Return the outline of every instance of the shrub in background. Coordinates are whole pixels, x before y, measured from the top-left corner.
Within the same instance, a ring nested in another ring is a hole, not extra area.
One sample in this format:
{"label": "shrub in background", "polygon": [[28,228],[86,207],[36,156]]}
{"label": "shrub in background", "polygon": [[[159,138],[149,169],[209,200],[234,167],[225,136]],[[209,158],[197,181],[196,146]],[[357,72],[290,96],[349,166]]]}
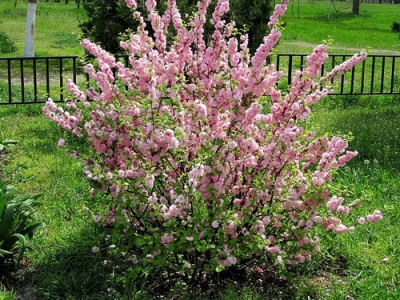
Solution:
{"label": "shrub in background", "polygon": [[395,21],[394,21],[391,27],[391,31],[394,32],[400,32],[400,23],[399,23]]}
{"label": "shrub in background", "polygon": [[[329,183],[336,170],[357,154],[346,150],[347,142],[339,137],[317,137],[303,128],[309,117],[311,105],[328,94],[330,80],[348,70],[365,58],[364,52],[337,66],[323,78],[318,78],[319,71],[327,56],[327,45],[319,45],[307,59],[306,68],[296,72],[288,92],[275,88],[281,74],[273,65],[266,65],[266,58],[280,37],[279,20],[286,10],[285,2],[276,6],[269,23],[270,32],[253,56],[249,55],[247,35],[233,36],[234,24],[225,22],[222,18],[229,10],[229,0],[218,0],[210,22],[215,27],[210,43],[206,44],[203,37],[207,8],[212,0],[199,1],[197,13],[184,23],[174,0],[168,0],[168,8],[162,16],[157,13],[155,0],[146,0],[153,34],[149,35],[143,18],[137,11],[132,14],[139,24],[138,31],[120,46],[130,53],[127,67],[96,45],[84,39],[82,46],[97,58],[99,71],[89,64],[84,68],[96,85],[82,92],[71,80],[68,86],[75,99],[66,104],[66,110],[49,100],[43,109],[46,116],[77,136],[89,141],[93,155],[84,159],[86,176],[95,184],[94,193],[111,196],[98,198],[109,210],[100,215],[93,215],[94,221],[101,221],[114,232],[108,237],[118,256],[132,266],[133,279],[147,267],[154,266],[196,282],[205,274],[256,261],[294,265],[310,260],[313,254],[319,252],[317,230],[318,226],[339,234],[354,230],[353,224],[344,225],[340,217],[349,213],[353,204],[345,205],[342,196],[330,194]],[[371,224],[383,217],[378,210],[366,218]],[[167,29],[173,25],[177,34],[174,39],[167,41]],[[126,0],[128,6],[134,10],[136,6],[135,0]],[[367,220],[360,217],[359,224]],[[95,245],[93,252],[101,250]]]}
{"label": "shrub in background", "polygon": [[79,24],[84,37],[90,39],[95,42],[100,44],[105,49],[115,54],[120,53],[121,49],[118,45],[120,40],[120,34],[125,32],[129,28],[133,28],[136,22],[130,17],[131,13],[126,7],[124,1],[120,0],[96,0],[92,1],[86,1],[83,6],[87,13],[89,19]]}
{"label": "shrub in background", "polygon": [[[131,11],[126,5],[124,0],[93,0],[85,2],[83,6],[87,12],[88,20],[79,25],[83,32],[83,37],[89,39],[93,42],[98,43],[104,49],[114,54],[124,54],[119,44],[125,33],[137,27],[138,23],[131,17]],[[251,53],[254,53],[266,33],[267,25],[272,8],[272,0],[249,0],[245,1],[239,0],[230,0],[231,9],[225,17],[231,20],[235,20],[237,29],[241,31],[247,31],[249,38],[248,45]],[[177,0],[177,5],[179,10],[182,15],[192,15],[196,10],[196,0]],[[214,27],[210,24],[205,24],[204,31],[205,40],[210,40]],[[167,8],[167,1],[159,1],[155,4],[157,9],[164,12]],[[139,1],[136,9],[140,12],[146,12],[145,1]],[[207,18],[212,17],[209,11]],[[149,20],[145,20],[149,24]],[[210,5],[215,6],[215,4]]]}
{"label": "shrub in background", "polygon": [[17,51],[17,48],[14,43],[5,32],[0,31],[0,54],[2,54],[13,53]]}

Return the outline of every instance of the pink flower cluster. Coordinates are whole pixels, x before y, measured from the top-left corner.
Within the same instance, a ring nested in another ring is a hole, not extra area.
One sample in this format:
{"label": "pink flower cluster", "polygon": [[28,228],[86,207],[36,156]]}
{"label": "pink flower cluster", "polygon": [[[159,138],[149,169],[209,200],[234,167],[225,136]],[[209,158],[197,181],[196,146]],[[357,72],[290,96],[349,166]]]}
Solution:
{"label": "pink flower cluster", "polygon": [[379,210],[375,210],[373,214],[368,215],[366,219],[364,217],[361,217],[358,221],[359,224],[362,225],[364,224],[366,220],[371,224],[375,223],[375,222],[379,221],[383,218],[382,214]]}
{"label": "pink flower cluster", "polygon": [[[73,82],[68,81],[68,89],[74,97],[65,111],[49,99],[43,110],[45,115],[67,130],[88,140],[94,152],[93,157],[86,160],[85,173],[89,179],[96,182],[100,192],[110,193],[114,200],[115,213],[119,213],[126,222],[122,227],[124,233],[129,228],[141,234],[132,234],[130,239],[145,233],[153,239],[149,245],[155,247],[147,259],[156,260],[170,254],[172,248],[177,255],[176,268],[196,262],[204,267],[219,265],[228,267],[256,256],[271,255],[280,263],[297,264],[310,259],[313,253],[319,252],[319,238],[313,235],[312,227],[320,225],[339,234],[350,231],[355,227],[343,225],[338,216],[349,213],[350,209],[342,197],[330,196],[329,184],[335,171],[358,153],[346,150],[348,143],[340,137],[315,137],[315,133],[305,131],[303,125],[311,114],[310,106],[328,94],[329,89],[323,85],[333,77],[339,75],[364,59],[366,55],[355,56],[318,81],[316,76],[327,57],[326,45],[317,46],[307,58],[306,67],[301,71],[297,71],[287,92],[278,90],[276,84],[282,74],[272,65],[267,65],[266,60],[272,48],[280,39],[279,19],[286,10],[286,3],[277,5],[270,22],[271,31],[251,59],[247,46],[248,38],[246,34],[238,38],[232,35],[233,23],[226,24],[222,17],[229,11],[229,0],[219,0],[210,21],[214,28],[211,41],[207,44],[203,36],[206,12],[211,0],[198,1],[198,11],[184,24],[175,0],[168,0],[168,7],[162,16],[157,12],[155,0],[147,0],[146,5],[154,34],[148,33],[143,17],[134,12],[139,24],[137,32],[120,45],[130,53],[128,65],[117,61],[98,46],[85,39],[81,45],[97,58],[98,71],[91,64],[84,68],[97,85],[81,91]],[[376,212],[366,218],[372,223],[381,219],[381,213]],[[119,226],[113,211],[106,219],[114,226]],[[177,37],[168,42],[169,30],[173,26]],[[135,0],[125,0],[130,8],[136,8]]]}

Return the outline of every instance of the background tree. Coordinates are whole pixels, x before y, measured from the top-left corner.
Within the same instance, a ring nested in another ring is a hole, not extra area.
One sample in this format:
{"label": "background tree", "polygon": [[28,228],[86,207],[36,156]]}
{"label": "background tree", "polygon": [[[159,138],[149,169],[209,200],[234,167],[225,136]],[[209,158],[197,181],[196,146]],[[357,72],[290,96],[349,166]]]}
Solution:
{"label": "background tree", "polygon": [[94,0],[92,1],[87,1],[82,5],[86,11],[89,18],[86,22],[83,22],[80,26],[82,30],[84,39],[85,37],[101,45],[106,50],[117,55],[121,50],[119,45],[120,39],[120,34],[130,28],[134,28],[135,22],[131,16],[132,12],[127,7],[125,1],[121,0]]}
{"label": "background tree", "polygon": [[[127,7],[124,0],[94,0],[86,2],[83,6],[87,12],[89,19],[80,25],[83,32],[83,37],[99,44],[106,50],[112,53],[117,54],[122,51],[119,45],[121,38],[120,34],[126,32],[126,30],[135,30],[137,26],[136,22],[129,16],[133,13]],[[249,35],[249,44],[250,52],[254,53],[257,48],[262,42],[268,27],[269,16],[272,10],[272,0],[250,0],[246,1],[236,0],[230,0],[231,9],[229,13],[226,17],[227,21],[235,20],[237,29],[243,31],[247,31]],[[197,0],[178,0],[177,4],[182,16],[186,15],[190,15],[197,10]],[[137,10],[146,17],[147,13],[145,6],[145,1],[137,1],[138,6]],[[212,35],[213,27],[210,23],[205,26],[205,34],[206,40]],[[157,9],[162,12],[166,10],[166,3],[163,1],[157,1]],[[206,19],[210,19],[214,7],[212,4]]]}
{"label": "background tree", "polygon": [[272,11],[272,4],[270,0],[249,0],[245,1],[239,0],[230,1],[231,5],[231,9],[230,11],[231,15],[230,18],[236,22],[237,28],[242,29],[246,29],[249,36],[249,48],[251,53],[254,53],[255,51],[262,42],[263,38],[266,34],[268,27],[267,25],[269,20],[269,17]]}
{"label": "background tree", "polygon": [[360,5],[360,0],[353,0],[352,13],[352,14],[359,15]]}
{"label": "background tree", "polygon": [[26,25],[25,38],[24,53],[24,57],[33,57],[34,55],[34,38],[35,24],[36,12],[37,0],[28,0],[28,7]]}

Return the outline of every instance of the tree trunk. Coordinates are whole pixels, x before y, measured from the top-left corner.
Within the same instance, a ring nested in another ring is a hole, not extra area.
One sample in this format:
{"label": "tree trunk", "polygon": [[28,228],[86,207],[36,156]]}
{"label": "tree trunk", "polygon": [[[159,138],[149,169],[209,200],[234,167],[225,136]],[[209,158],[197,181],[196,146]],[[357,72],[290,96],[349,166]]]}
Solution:
{"label": "tree trunk", "polygon": [[359,15],[360,5],[360,0],[353,0],[352,13],[352,14]]}
{"label": "tree trunk", "polygon": [[26,25],[25,38],[24,53],[24,57],[34,57],[34,38],[35,24],[36,12],[37,0],[28,0],[28,7]]}

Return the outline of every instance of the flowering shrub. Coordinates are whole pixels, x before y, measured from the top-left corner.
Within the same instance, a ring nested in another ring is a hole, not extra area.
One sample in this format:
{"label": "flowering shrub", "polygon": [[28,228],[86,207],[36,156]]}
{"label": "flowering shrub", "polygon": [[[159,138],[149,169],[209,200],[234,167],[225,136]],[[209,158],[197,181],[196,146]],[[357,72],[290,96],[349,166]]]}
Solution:
{"label": "flowering shrub", "polygon": [[[305,69],[297,71],[287,92],[279,91],[275,86],[282,73],[265,63],[270,51],[280,38],[279,19],[286,11],[286,4],[277,4],[269,22],[270,32],[253,56],[249,57],[246,34],[238,37],[232,35],[234,24],[225,22],[221,17],[229,11],[229,0],[219,0],[210,21],[215,29],[208,46],[203,39],[206,10],[212,0],[199,1],[197,13],[185,24],[173,0],[168,0],[168,8],[162,16],[155,10],[156,0],[146,0],[154,35],[149,36],[142,16],[136,12],[132,13],[141,25],[128,41],[120,44],[129,54],[129,65],[125,66],[96,45],[84,39],[82,46],[96,57],[99,70],[88,64],[84,69],[98,86],[82,91],[70,80],[67,86],[75,99],[66,104],[66,112],[49,100],[43,109],[46,116],[77,136],[88,140],[93,150],[93,156],[86,160],[84,171],[88,178],[97,183],[95,192],[111,195],[107,214],[93,217],[114,229],[113,242],[131,263],[139,265],[155,265],[196,278],[203,272],[210,272],[257,259],[272,259],[278,263],[295,265],[311,259],[313,253],[319,252],[318,237],[312,227],[321,226],[335,233],[350,232],[355,227],[343,224],[339,216],[349,214],[352,205],[346,206],[342,197],[329,193],[329,184],[335,171],[358,153],[345,150],[348,143],[340,137],[316,137],[314,132],[308,132],[302,127],[310,115],[310,106],[328,94],[331,79],[350,69],[366,57],[364,52],[339,65],[324,77],[318,78],[318,72],[328,56],[326,45],[317,46],[307,60]],[[167,41],[167,31],[173,25],[177,38]],[[383,217],[377,210],[366,221],[375,222]],[[135,0],[126,0],[128,6],[134,10],[136,6]]]}

